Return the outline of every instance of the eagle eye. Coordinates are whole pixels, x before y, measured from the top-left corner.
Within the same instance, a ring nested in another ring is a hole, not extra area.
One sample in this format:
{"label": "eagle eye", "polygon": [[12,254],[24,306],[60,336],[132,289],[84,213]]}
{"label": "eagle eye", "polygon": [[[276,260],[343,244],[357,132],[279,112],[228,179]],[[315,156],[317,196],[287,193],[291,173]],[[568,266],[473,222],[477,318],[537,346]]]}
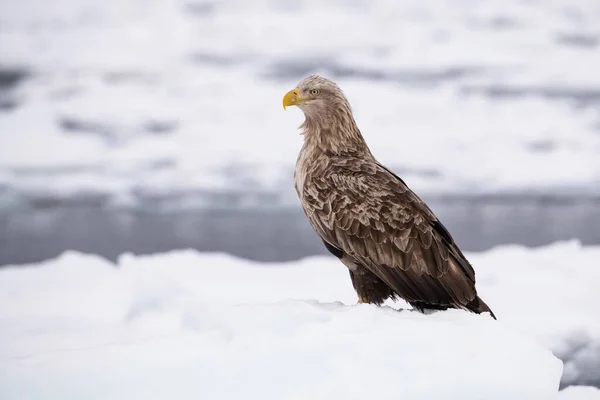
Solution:
{"label": "eagle eye", "polygon": [[320,90],[316,89],[312,89],[311,91],[310,89],[310,94],[313,95],[318,95],[320,92]]}

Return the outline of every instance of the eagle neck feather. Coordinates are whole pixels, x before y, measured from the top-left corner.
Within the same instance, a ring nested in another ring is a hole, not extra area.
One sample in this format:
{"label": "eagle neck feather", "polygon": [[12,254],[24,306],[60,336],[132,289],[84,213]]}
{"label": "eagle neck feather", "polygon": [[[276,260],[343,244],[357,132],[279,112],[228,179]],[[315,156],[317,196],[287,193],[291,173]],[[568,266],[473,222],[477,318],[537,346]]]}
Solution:
{"label": "eagle neck feather", "polygon": [[354,119],[351,111],[349,107],[343,105],[316,113],[306,113],[304,122],[301,126],[305,140],[305,150],[318,150],[331,155],[339,155],[351,153],[365,155],[371,154],[365,141]]}
{"label": "eagle neck feather", "polygon": [[304,197],[305,183],[316,177],[326,175],[333,159],[348,158],[370,160],[374,158],[357,126],[347,103],[343,102],[337,106],[319,110],[305,109],[305,121],[300,127],[304,136],[304,143],[297,160],[295,172],[295,187],[301,201]]}

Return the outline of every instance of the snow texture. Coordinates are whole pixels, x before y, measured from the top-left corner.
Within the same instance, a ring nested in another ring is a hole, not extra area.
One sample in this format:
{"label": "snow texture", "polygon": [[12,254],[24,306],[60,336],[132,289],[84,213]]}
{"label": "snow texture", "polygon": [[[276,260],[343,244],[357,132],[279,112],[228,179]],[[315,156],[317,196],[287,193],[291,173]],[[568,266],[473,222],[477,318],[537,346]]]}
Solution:
{"label": "snow texture", "polygon": [[600,194],[600,113],[600,3],[595,0],[570,0],[481,2],[476,0],[438,1],[241,0],[21,0],[0,2],[0,205],[15,206],[22,198],[91,201],[113,206],[136,207],[156,198],[191,207],[211,206],[216,194],[238,196],[237,206],[280,205],[296,201],[291,184],[291,172],[302,140],[295,130],[303,118],[299,109],[281,110],[281,96],[310,72],[336,79],[351,100],[359,125],[377,157],[401,175],[419,193],[448,194],[524,193],[583,196]]}
{"label": "snow texture", "polygon": [[[408,310],[406,304],[389,304],[381,308],[357,303],[346,269],[332,257],[315,257],[292,263],[259,264],[224,255],[179,251],[149,256],[122,255],[116,266],[96,256],[69,252],[56,259],[24,267],[6,267],[0,270],[0,397],[4,400],[74,398],[97,399],[200,399],[395,399],[399,398],[422,399],[600,399],[596,388],[574,386],[558,392],[563,365],[549,350],[562,357],[574,351],[588,356],[574,357],[564,365],[565,379],[575,379],[598,365],[600,353],[592,351],[600,345],[600,314],[592,302],[600,281],[597,265],[600,247],[582,247],[574,241],[531,250],[513,245],[469,256],[477,269],[479,293],[491,305],[499,319],[453,310],[425,315]],[[573,339],[580,345],[569,351]]]}
{"label": "snow texture", "polygon": [[600,400],[600,389],[594,387],[584,386],[570,386],[560,392],[559,400]]}

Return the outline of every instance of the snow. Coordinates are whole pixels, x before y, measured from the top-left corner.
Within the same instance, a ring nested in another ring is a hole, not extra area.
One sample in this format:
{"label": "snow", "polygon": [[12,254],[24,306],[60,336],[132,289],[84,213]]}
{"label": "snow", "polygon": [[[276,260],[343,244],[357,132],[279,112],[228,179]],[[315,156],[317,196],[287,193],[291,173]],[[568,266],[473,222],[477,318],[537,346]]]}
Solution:
{"label": "snow", "polygon": [[173,398],[349,399],[371,397],[379,398],[544,399],[599,399],[597,388],[576,386],[557,392],[563,367],[555,355],[565,360],[563,384],[599,384],[588,379],[597,375],[600,351],[600,314],[593,301],[600,279],[600,247],[584,247],[573,241],[532,249],[516,246],[503,246],[484,253],[468,254],[477,271],[479,293],[498,315],[498,320],[457,310],[424,314],[411,311],[405,303],[390,303],[381,308],[357,303],[346,269],[332,257],[314,257],[290,263],[256,263],[222,254],[177,251],[147,256],[122,255],[116,265],[96,256],[72,252],[39,264],[0,268],[0,398],[5,399],[84,398],[88,399]]}
{"label": "snow", "polygon": [[592,387],[586,386],[571,386],[561,391],[559,398],[561,400],[596,400],[600,399],[600,389]]}
{"label": "snow", "polygon": [[316,72],[337,80],[352,102],[358,123],[377,157],[398,172],[419,194],[538,193],[598,195],[600,186],[600,121],[597,107],[600,100],[600,7],[595,0],[579,0],[478,2],[470,0],[443,2],[355,0],[351,2],[311,0],[277,1],[209,0],[117,0],[101,2],[89,0],[25,0],[0,3],[0,82],[0,197],[0,201],[48,196],[63,198],[95,196],[112,205],[138,206],[146,197],[176,193],[189,206],[206,207],[212,193],[235,191],[247,196],[247,206],[261,206],[259,192],[275,196],[277,205],[295,201],[290,175],[302,140],[295,132],[303,117],[298,109],[282,112],[280,97],[306,75]]}
{"label": "snow", "polygon": [[502,246],[484,253],[471,254],[469,258],[476,269],[479,289],[483,292],[485,301],[491,306],[498,318],[535,336],[565,362],[563,384],[585,383],[591,385],[600,386],[599,374],[600,368],[600,312],[594,300],[597,296],[597,286],[600,282],[600,270],[597,263],[600,258],[600,247],[582,247],[576,240],[533,249],[522,246]]}

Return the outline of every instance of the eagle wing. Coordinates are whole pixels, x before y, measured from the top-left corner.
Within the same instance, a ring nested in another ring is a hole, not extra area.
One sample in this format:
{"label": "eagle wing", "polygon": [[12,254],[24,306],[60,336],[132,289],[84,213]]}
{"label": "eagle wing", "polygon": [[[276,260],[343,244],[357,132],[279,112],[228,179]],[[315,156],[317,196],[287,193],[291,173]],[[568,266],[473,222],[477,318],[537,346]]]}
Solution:
{"label": "eagle wing", "polygon": [[377,162],[356,158],[331,159],[323,174],[313,177],[303,189],[302,202],[311,225],[326,243],[343,252],[368,269],[408,302],[465,308],[478,307],[478,299],[475,287],[475,274],[472,267],[455,243],[448,231],[424,202],[408,188],[402,180]]}

